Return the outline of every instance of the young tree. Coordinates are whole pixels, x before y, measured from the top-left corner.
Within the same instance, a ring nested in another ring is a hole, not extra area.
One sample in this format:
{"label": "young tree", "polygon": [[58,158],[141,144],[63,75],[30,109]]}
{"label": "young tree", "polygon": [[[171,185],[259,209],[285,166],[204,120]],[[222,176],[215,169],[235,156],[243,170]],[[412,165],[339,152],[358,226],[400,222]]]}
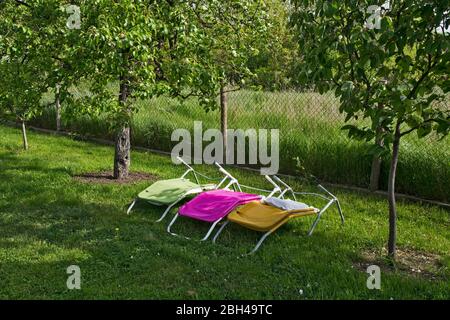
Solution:
{"label": "young tree", "polygon": [[[90,85],[91,98],[85,99],[82,105],[84,111],[88,111],[108,113],[117,130],[115,146],[114,176],[119,179],[127,176],[130,164],[130,122],[137,109],[136,99],[147,98],[162,94],[184,97],[197,95],[205,107],[212,107],[215,102],[210,93],[215,91],[222,78],[217,76],[216,68],[212,65],[211,50],[226,46],[224,34],[231,36],[231,32],[242,25],[241,20],[249,11],[243,3],[260,3],[255,0],[226,1],[208,0],[189,1],[171,0],[146,2],[134,0],[116,1],[110,0],[78,1],[82,16],[82,20],[77,49],[71,59],[84,74]],[[117,83],[116,92],[111,92],[110,83]],[[251,20],[246,17],[245,20],[249,25]],[[239,54],[230,50],[227,54]],[[216,37],[220,31],[222,38]]]}
{"label": "young tree", "polygon": [[36,115],[40,110],[38,103],[42,94],[46,89],[39,80],[41,75],[37,75],[33,67],[33,63],[25,59],[18,61],[16,57],[11,56],[4,58],[0,64],[0,72],[2,76],[0,80],[0,114],[6,118],[11,118],[19,123],[22,131],[23,145],[24,149],[28,150],[28,142],[26,130],[26,122]]}
{"label": "young tree", "polygon": [[391,159],[388,185],[389,215],[389,231],[388,252],[391,257],[395,259],[396,247],[396,223],[397,217],[395,197],[395,181],[401,138],[414,132],[421,138],[433,132],[439,135],[449,134],[450,115],[449,108],[440,108],[438,102],[447,99],[450,88],[450,35],[444,31],[450,24],[449,12],[450,4],[449,0],[413,0],[391,1],[390,6],[383,1],[325,0],[296,0],[292,21],[298,29],[300,48],[305,62],[300,78],[305,81],[312,81],[322,93],[332,89],[340,99],[340,111],[346,113],[346,121],[355,120],[355,124],[349,124],[344,127],[351,137],[370,141],[377,137],[382,141],[378,148],[380,152],[391,149]]}
{"label": "young tree", "polygon": [[130,122],[133,114],[136,110],[135,100],[139,98],[148,98],[167,90],[167,86],[160,79],[163,64],[170,59],[171,49],[175,50],[174,43],[186,42],[186,37],[189,30],[188,21],[183,16],[183,10],[184,2],[176,1],[140,1],[126,0],[122,1],[104,0],[96,1],[78,1],[82,19],[77,42],[73,47],[70,59],[88,84],[91,96],[81,101],[82,112],[107,113],[117,132],[115,143],[114,170],[114,177],[120,179],[128,176],[130,163]]}
{"label": "young tree", "polygon": [[[247,80],[254,78],[256,74],[250,70],[249,65],[250,60],[258,55],[259,50],[267,48],[269,36],[272,26],[277,19],[273,13],[275,6],[278,2],[271,0],[251,0],[229,1],[207,0],[193,1],[192,9],[194,13],[201,36],[205,41],[199,43],[196,60],[201,61],[202,66],[208,70],[208,80],[211,85],[205,88],[211,92],[202,91],[205,87],[195,83],[191,85],[201,95],[209,96],[206,100],[214,103],[218,94],[221,114],[221,128],[224,139],[224,151],[226,156],[228,114],[227,93],[239,90],[246,85]],[[205,107],[211,107],[210,103]]]}
{"label": "young tree", "polygon": [[[20,62],[21,68],[29,68],[37,77],[31,77],[28,81],[35,81],[41,92],[29,98],[30,108],[34,109],[27,118],[36,112],[52,105],[39,105],[40,95],[51,88],[55,91],[55,99],[54,104],[57,112],[57,129],[60,129],[60,121],[61,103],[68,94],[67,88],[74,82],[76,70],[69,64],[68,57],[75,34],[70,26],[71,18],[69,9],[71,0],[43,0],[27,1],[5,0],[0,2],[2,19],[1,33],[2,41],[0,45],[3,49],[2,54],[4,65],[12,68],[14,63]],[[7,76],[12,76],[17,78],[17,74],[5,73],[4,80],[10,84]],[[18,90],[13,96],[26,95],[28,91]],[[23,85],[30,89],[35,87],[28,84],[26,79],[22,80]],[[22,110],[29,107],[21,106]],[[21,88],[16,86],[12,90]]]}
{"label": "young tree", "polygon": [[72,61],[77,55],[73,52],[80,49],[75,47],[78,42],[79,30],[81,22],[81,17],[78,6],[74,5],[72,0],[47,0],[46,2],[50,12],[47,16],[47,20],[45,38],[47,46],[51,49],[50,56],[52,60],[52,67],[47,78],[47,83],[54,93],[54,98],[53,103],[56,115],[56,130],[60,131],[62,127],[62,105],[66,99],[70,101],[71,95],[69,89],[72,85],[77,85],[79,71],[76,65],[78,61]]}
{"label": "young tree", "polygon": [[46,9],[48,4],[37,0],[33,5],[23,1],[2,1],[0,6],[0,113],[6,117],[11,117],[21,124],[24,149],[28,149],[28,143],[26,131],[26,122],[42,110],[42,106],[39,104],[42,94],[47,91],[46,81],[52,65],[44,38],[45,32],[42,25],[47,13]]}
{"label": "young tree", "polygon": [[[79,107],[75,112],[79,111],[90,114],[95,113],[104,113],[109,115],[109,120],[117,132],[115,143],[114,168],[114,178],[121,179],[128,176],[131,158],[130,153],[131,144],[130,137],[130,122],[136,107],[134,101],[139,98],[151,97],[167,88],[162,82],[158,88],[157,82],[163,63],[169,55],[169,42],[176,40],[176,33],[173,29],[173,22],[169,19],[174,19],[180,6],[179,1],[150,1],[146,2],[128,0],[122,1],[100,0],[98,1],[78,1],[82,19],[79,33],[70,55],[70,59],[76,67],[80,78],[89,84],[90,95],[75,104]],[[182,33],[187,27],[185,23],[178,27]]]}

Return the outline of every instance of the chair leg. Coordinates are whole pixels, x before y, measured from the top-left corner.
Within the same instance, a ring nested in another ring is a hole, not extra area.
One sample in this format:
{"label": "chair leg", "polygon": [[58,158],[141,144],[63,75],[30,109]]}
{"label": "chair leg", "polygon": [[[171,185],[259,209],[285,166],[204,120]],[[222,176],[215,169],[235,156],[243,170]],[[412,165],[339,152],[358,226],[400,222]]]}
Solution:
{"label": "chair leg", "polygon": [[127,215],[129,215],[132,209],[136,203],[137,202],[137,198],[133,200],[133,201],[129,207],[127,211]]}
{"label": "chair leg", "polygon": [[273,230],[269,230],[271,231],[266,232],[261,238],[256,245],[253,250],[248,253],[243,255],[244,256],[252,255],[253,254],[259,249],[262,244],[271,233],[272,235]]}
{"label": "chair leg", "polygon": [[336,203],[338,211],[339,212],[342,224],[343,226],[345,222],[345,220],[340,204],[339,200],[336,200]]}
{"label": "chair leg", "polygon": [[216,226],[223,218],[218,219],[220,220],[215,221],[208,231],[204,238],[201,239],[201,241],[206,241],[209,237],[213,231]]}
{"label": "chair leg", "polygon": [[179,201],[175,201],[175,202],[168,206],[161,216],[158,220],[155,221],[157,222],[161,222],[167,215],[170,211]]}
{"label": "chair leg", "polygon": [[319,213],[313,224],[308,233],[308,236],[311,236],[320,219],[321,217],[321,213]]}
{"label": "chair leg", "polygon": [[174,236],[178,236],[178,234],[171,232],[171,228],[179,216],[178,212],[174,217],[172,221],[170,223],[167,228],[167,232],[172,235]]}
{"label": "chair leg", "polygon": [[224,229],[230,222],[229,220],[225,222],[220,228],[213,238],[212,242],[215,243],[218,237]]}
{"label": "chair leg", "polygon": [[317,217],[314,222],[309,232],[308,231],[308,236],[311,236],[319,221],[324,212],[337,200],[333,199],[319,212]]}

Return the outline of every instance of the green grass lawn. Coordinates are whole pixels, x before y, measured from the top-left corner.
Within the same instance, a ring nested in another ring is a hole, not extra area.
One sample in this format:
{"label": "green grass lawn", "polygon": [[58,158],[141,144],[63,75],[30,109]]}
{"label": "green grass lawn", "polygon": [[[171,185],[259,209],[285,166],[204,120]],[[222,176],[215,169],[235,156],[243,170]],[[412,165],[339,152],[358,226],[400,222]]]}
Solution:
{"label": "green grass lawn", "polygon": [[[113,148],[60,137],[29,133],[30,151],[21,151],[20,131],[0,125],[0,299],[168,299],[408,299],[450,299],[450,225],[449,212],[438,207],[398,201],[398,242],[401,252],[412,252],[418,256],[435,257],[436,264],[418,273],[401,267],[395,270],[383,267],[380,290],[367,290],[366,285],[367,274],[358,265],[364,265],[368,251],[378,255],[379,263],[385,265],[381,253],[387,237],[387,202],[379,197],[333,189],[341,201],[347,221],[345,226],[341,227],[337,211],[333,208],[327,212],[312,237],[305,236],[312,218],[299,219],[282,228],[264,244],[257,254],[247,257],[239,256],[253,247],[259,234],[232,226],[220,237],[218,245],[173,237],[165,231],[169,218],[162,223],[154,223],[162,210],[142,203],[129,217],[125,213],[126,207],[139,191],[148,186],[151,181],[128,184],[90,184],[75,180],[73,175],[112,169]],[[132,171],[149,173],[161,178],[172,178],[182,174],[183,168],[172,164],[168,157],[142,152],[132,152]],[[82,275],[82,289],[71,291],[66,288],[66,267],[79,264]],[[174,226],[178,232],[199,237],[208,228],[203,224],[184,220]],[[236,169],[230,169],[243,183],[261,187],[269,187],[258,174]],[[307,184],[291,180],[297,190],[313,190]],[[213,167],[199,167],[205,172],[218,176]]]}

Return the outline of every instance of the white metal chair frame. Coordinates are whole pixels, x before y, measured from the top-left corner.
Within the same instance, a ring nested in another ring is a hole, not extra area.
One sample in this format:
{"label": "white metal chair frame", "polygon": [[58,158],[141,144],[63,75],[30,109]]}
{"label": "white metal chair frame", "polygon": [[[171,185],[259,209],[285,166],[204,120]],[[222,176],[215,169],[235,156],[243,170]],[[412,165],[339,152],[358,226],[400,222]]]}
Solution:
{"label": "white metal chair frame", "polygon": [[[202,188],[197,175],[197,172],[188,164],[180,157],[177,157],[178,162],[179,161],[187,167],[187,169],[179,179],[184,179],[188,174],[192,173],[194,177],[196,182],[200,187],[201,188],[192,189],[185,193],[180,196],[177,200],[170,204],[162,214],[161,217],[155,222],[161,222],[167,215],[173,207],[188,196],[192,194],[196,194],[200,193],[205,190]],[[129,207],[127,211],[128,216],[136,203],[139,199],[140,198],[135,198]],[[148,202],[155,205],[160,205],[160,204],[149,201],[146,202]]]}
{"label": "white metal chair frame", "polygon": [[[235,178],[221,166],[216,161],[215,165],[219,168],[219,170],[225,177],[215,186],[217,191],[228,179],[229,181],[223,189],[226,190],[230,190],[230,187],[233,187],[233,190],[242,192],[241,186],[236,178]],[[206,234],[200,241],[206,241],[209,237],[219,222],[220,222],[226,217],[223,217],[213,222],[212,226],[209,229]],[[270,197],[279,192],[281,193],[281,189],[269,176],[265,176],[268,181],[274,186],[274,188],[268,197]],[[178,236],[179,235],[171,231],[172,226],[179,217],[179,213],[177,212],[173,219],[170,223],[167,228],[168,233],[174,236]],[[189,237],[185,237],[186,239],[190,239]]]}
{"label": "white metal chair frame", "polygon": [[[343,215],[339,200],[334,195],[321,185],[319,183],[318,187],[326,193],[329,197],[325,196],[321,194],[308,192],[294,192],[292,188],[287,184],[279,178],[277,176],[273,176],[274,180],[281,184],[284,188],[284,189],[279,196],[279,198],[283,198],[289,192],[292,196],[295,201],[297,202],[296,195],[307,195],[316,196],[325,200],[328,200],[327,204],[321,209],[317,211],[317,216],[310,229],[307,236],[311,236],[323,214],[331,205],[336,204],[341,220],[343,226],[345,222],[344,214]],[[267,231],[260,239],[256,245],[253,250],[245,255],[250,255],[256,252],[269,235],[273,233],[277,229]],[[213,238],[213,243],[215,243],[218,237],[222,232],[226,226],[230,223],[230,221],[226,221],[217,232]]]}

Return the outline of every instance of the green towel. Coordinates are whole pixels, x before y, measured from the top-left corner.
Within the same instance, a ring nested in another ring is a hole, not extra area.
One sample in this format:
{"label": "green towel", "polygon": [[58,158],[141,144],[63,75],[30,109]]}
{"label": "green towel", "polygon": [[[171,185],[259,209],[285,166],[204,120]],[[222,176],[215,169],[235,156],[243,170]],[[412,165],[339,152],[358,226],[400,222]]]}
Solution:
{"label": "green towel", "polygon": [[214,185],[201,185],[194,183],[187,179],[181,178],[165,180],[158,181],[153,184],[138,195],[139,199],[145,200],[158,205],[169,205],[173,203],[182,197],[186,194],[196,189],[210,189],[214,188]]}

